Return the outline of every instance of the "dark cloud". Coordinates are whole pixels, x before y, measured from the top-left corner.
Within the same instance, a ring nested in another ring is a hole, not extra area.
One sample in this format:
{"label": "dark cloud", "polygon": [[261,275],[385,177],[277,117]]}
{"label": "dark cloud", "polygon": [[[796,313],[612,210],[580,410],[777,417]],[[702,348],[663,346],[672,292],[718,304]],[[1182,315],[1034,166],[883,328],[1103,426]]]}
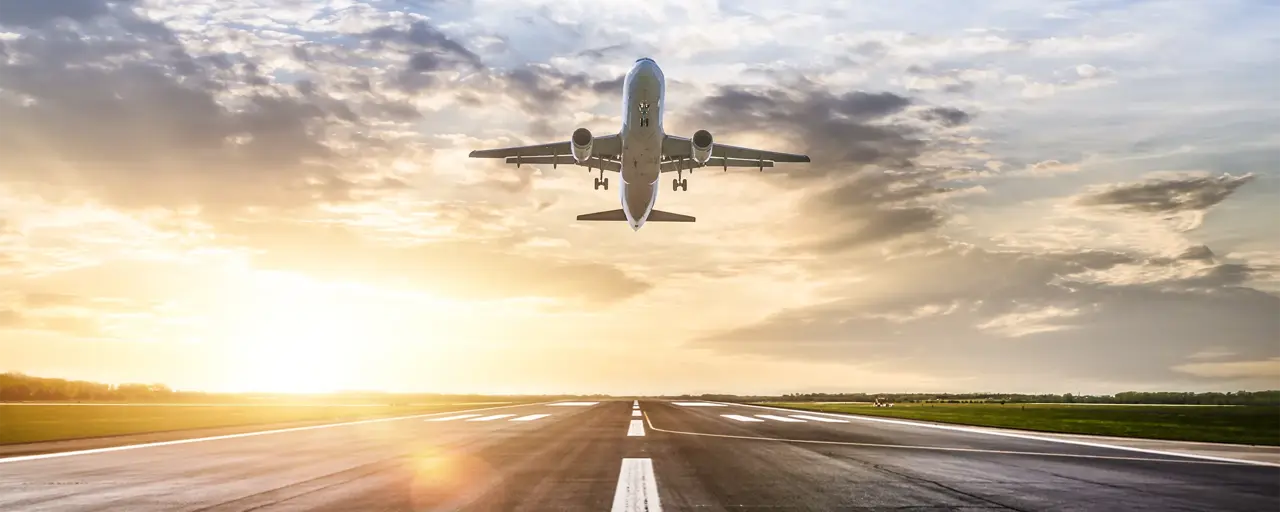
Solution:
{"label": "dark cloud", "polygon": [[971,115],[959,109],[950,107],[934,107],[922,112],[921,117],[926,120],[936,122],[944,126],[953,127],[967,124],[971,119]]}
{"label": "dark cloud", "polygon": [[[0,101],[0,151],[9,156],[4,177],[49,185],[54,190],[80,189],[119,207],[198,207],[207,214],[229,213],[250,206],[298,207],[350,196],[342,190],[352,183],[344,174],[362,169],[331,147],[330,127],[339,122],[359,122],[359,117],[342,101],[326,96],[317,82],[299,82],[302,99],[270,83],[250,57],[238,55],[192,56],[163,25],[140,18],[132,10],[108,9],[116,24],[43,28],[9,43],[9,52],[24,57],[0,65],[0,88],[30,98],[28,105]],[[234,87],[240,92],[238,102],[224,105],[218,98]],[[77,13],[101,12],[81,9]]]}
{"label": "dark cloud", "polygon": [[1189,260],[1214,261],[1214,254],[1210,248],[1204,245],[1188,247],[1179,257],[1179,259]]}
{"label": "dark cloud", "polygon": [[1105,190],[1084,196],[1080,200],[1081,204],[1101,206],[1119,206],[1127,210],[1150,213],[1171,213],[1183,211],[1206,210],[1223,201],[1232,194],[1235,190],[1254,179],[1252,174],[1238,176],[1226,175],[1214,177],[1194,177],[1175,179],[1158,179],[1139,183],[1118,185]]}
{"label": "dark cloud", "polygon": [[731,353],[747,353],[814,361],[846,361],[870,364],[909,364],[912,370],[948,376],[1034,374],[1046,379],[1076,377],[1113,379],[1122,374],[1136,380],[1186,378],[1172,370],[1189,355],[1211,345],[1230,347],[1248,361],[1280,356],[1280,346],[1275,343],[1280,321],[1280,297],[1237,285],[1247,270],[1239,265],[1214,265],[1197,277],[1120,285],[1086,278],[1089,271],[1121,274],[1149,264],[1130,255],[1104,252],[1045,254],[988,251],[957,246],[920,256],[893,260],[858,270],[863,279],[841,299],[824,305],[783,312],[757,323],[695,341],[690,345]]}
{"label": "dark cloud", "polygon": [[611,59],[618,55],[626,52],[632,46],[628,43],[619,43],[602,47],[584,50],[578,53],[578,56],[587,57],[597,60],[603,60],[607,58]]}
{"label": "dark cloud", "polygon": [[[801,80],[788,86],[762,87],[724,86],[701,103],[689,124],[710,128],[721,143],[733,144],[734,133],[748,131],[780,135],[778,150],[804,152],[813,157],[812,165],[786,165],[770,171],[813,191],[799,216],[806,228],[796,233],[810,233],[814,240],[793,245],[792,250],[825,254],[862,248],[933,230],[947,220],[932,198],[952,190],[939,184],[948,170],[917,166],[914,160],[928,150],[925,132],[893,118],[913,103],[913,99],[889,92],[836,92],[823,89],[810,81]],[[935,108],[940,112],[958,117],[945,107]]]}
{"label": "dark cloud", "polygon": [[425,21],[415,21],[406,30],[393,26],[383,26],[365,35],[376,44],[390,43],[408,47],[417,50],[415,55],[428,54],[445,61],[466,63],[476,68],[483,66],[480,57],[460,43],[452,39]]}
{"label": "dark cloud", "polygon": [[109,3],[122,4],[132,4],[134,0],[117,0],[111,3],[104,0],[0,0],[0,25],[37,27],[45,25],[60,19],[64,19],[82,22],[106,15],[111,11]]}

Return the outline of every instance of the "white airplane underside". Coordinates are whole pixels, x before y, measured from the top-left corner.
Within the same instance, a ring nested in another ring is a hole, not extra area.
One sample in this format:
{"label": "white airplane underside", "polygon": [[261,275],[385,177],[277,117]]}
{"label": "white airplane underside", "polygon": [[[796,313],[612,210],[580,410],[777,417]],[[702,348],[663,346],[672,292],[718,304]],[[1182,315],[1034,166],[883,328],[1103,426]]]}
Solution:
{"label": "white airplane underside", "polygon": [[715,143],[707,130],[699,130],[690,138],[668,135],[663,130],[665,77],[653,59],[643,58],[637,61],[626,77],[623,86],[623,125],[618,133],[594,137],[585,127],[575,130],[569,140],[537,145],[471,151],[471,158],[503,158],[506,163],[517,165],[573,165],[599,171],[594,188],[609,190],[609,179],[603,175],[605,171],[619,173],[621,209],[578,215],[578,221],[625,221],[636,231],[646,222],[695,222],[694,217],[654,209],[658,190],[657,182],[661,173],[676,172],[678,176],[672,182],[672,191],[689,189],[683,172],[705,167],[759,168],[773,167],[775,162],[794,163],[811,162],[807,155],[774,152]]}

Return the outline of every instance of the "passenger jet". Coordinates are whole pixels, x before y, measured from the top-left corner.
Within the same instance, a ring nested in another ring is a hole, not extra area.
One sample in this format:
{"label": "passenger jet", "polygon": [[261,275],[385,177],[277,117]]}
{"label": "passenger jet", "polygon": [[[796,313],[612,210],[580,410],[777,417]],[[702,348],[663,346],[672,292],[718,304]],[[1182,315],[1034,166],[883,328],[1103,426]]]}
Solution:
{"label": "passenger jet", "polygon": [[622,209],[579,215],[578,221],[626,221],[635,231],[646,222],[695,222],[695,217],[654,209],[658,191],[657,183],[661,173],[676,172],[678,176],[672,180],[672,191],[689,190],[683,172],[702,167],[757,167],[761,171],[777,162],[810,163],[807,155],[774,152],[713,143],[712,135],[706,130],[697,130],[691,139],[665,134],[663,128],[665,77],[656,62],[648,57],[636,61],[623,82],[623,123],[619,133],[596,137],[586,128],[575,129],[569,141],[537,145],[472,151],[469,156],[473,158],[505,158],[505,162],[519,167],[524,164],[576,165],[599,171],[594,188],[608,190],[610,178],[604,177],[604,171],[619,172],[621,181],[619,190]]}

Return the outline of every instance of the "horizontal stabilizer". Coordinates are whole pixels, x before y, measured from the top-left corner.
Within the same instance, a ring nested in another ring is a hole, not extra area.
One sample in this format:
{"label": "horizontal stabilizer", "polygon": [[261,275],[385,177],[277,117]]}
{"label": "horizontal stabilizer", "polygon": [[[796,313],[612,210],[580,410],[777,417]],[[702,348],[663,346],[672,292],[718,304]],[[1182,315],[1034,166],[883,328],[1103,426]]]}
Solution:
{"label": "horizontal stabilizer", "polygon": [[696,221],[695,217],[691,216],[673,213],[653,209],[647,219],[648,222],[694,222]]}
{"label": "horizontal stabilizer", "polygon": [[622,209],[618,209],[616,210],[604,211],[600,212],[578,215],[577,218],[578,221],[627,221],[626,215]]}

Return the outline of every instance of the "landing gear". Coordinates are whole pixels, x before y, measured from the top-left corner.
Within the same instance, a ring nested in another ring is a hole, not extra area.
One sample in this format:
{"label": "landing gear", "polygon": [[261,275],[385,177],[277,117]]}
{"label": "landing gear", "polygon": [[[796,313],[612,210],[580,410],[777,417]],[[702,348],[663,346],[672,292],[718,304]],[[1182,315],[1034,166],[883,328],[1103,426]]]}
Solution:
{"label": "landing gear", "polygon": [[594,182],[594,186],[596,190],[598,190],[603,187],[606,190],[608,190],[608,178],[605,178],[603,174],[604,170],[600,168],[599,173],[599,177],[595,178]]}
{"label": "landing gear", "polygon": [[673,179],[672,186],[673,184],[673,191],[677,191],[682,189],[687,192],[688,186],[687,179],[683,178],[683,170],[677,170],[678,178]]}

